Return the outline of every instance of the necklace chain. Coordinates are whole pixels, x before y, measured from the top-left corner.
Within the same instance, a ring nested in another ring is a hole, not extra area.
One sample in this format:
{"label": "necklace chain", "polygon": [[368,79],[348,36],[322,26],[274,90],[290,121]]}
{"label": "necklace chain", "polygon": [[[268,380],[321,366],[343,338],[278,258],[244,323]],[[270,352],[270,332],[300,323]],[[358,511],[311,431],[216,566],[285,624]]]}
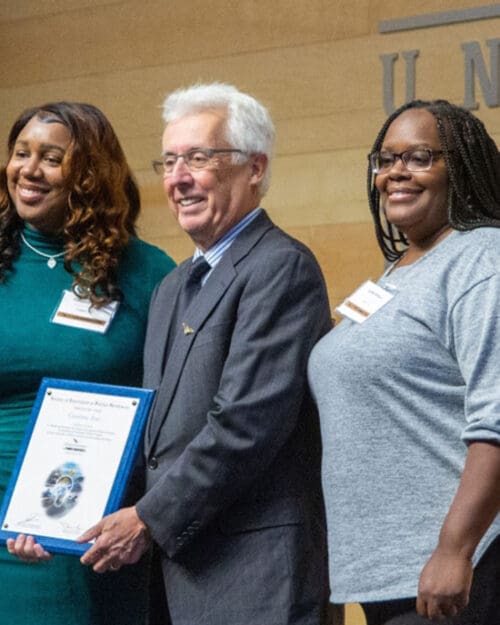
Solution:
{"label": "necklace chain", "polygon": [[31,244],[29,242],[21,231],[20,235],[22,240],[27,247],[36,254],[42,257],[47,258],[47,266],[52,270],[57,264],[56,259],[65,255],[67,251],[63,251],[59,253],[53,254],[48,254],[41,251],[36,248]]}

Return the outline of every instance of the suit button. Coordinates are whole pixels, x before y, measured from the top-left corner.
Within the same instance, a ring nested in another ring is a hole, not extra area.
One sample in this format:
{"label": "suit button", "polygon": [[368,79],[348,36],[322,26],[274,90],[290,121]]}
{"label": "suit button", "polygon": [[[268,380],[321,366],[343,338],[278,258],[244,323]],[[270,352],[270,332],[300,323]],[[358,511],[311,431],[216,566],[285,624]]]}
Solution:
{"label": "suit button", "polygon": [[156,457],[153,456],[149,459],[148,464],[148,468],[151,470],[155,470],[158,466],[158,461]]}

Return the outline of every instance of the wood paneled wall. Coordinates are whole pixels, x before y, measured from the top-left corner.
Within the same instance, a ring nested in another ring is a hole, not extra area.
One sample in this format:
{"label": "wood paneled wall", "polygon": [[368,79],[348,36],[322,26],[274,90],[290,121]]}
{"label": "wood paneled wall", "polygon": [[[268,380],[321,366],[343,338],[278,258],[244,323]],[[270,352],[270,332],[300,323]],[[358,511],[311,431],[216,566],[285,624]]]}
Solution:
{"label": "wood paneled wall", "polygon": [[[277,126],[277,146],[271,190],[263,203],[277,223],[310,246],[316,253],[327,278],[332,308],[364,279],[378,276],[383,264],[375,242],[366,202],[366,155],[385,116],[383,109],[381,54],[418,48],[416,94],[420,98],[444,97],[460,105],[464,97],[463,41],[480,41],[487,66],[490,58],[486,40],[500,37],[500,18],[382,35],[378,30],[380,21],[491,4],[480,0],[422,0],[418,3],[396,0],[237,0],[4,0],[0,5],[0,89],[1,99],[0,136],[4,142],[11,124],[22,108],[49,101],[64,99],[92,102],[103,110],[114,125],[142,188],[143,210],[140,226],[142,237],[167,250],[178,262],[191,253],[192,245],[166,210],[160,180],[151,172],[150,161],[159,154],[162,126],[160,105],[167,92],[197,81],[227,81],[253,94],[269,107]],[[487,108],[477,87],[478,113],[500,144],[500,108]],[[400,61],[395,64],[395,103],[404,102],[404,66]],[[352,624],[359,625],[362,617],[355,615]]]}
{"label": "wood paneled wall", "polygon": [[[8,0],[0,4],[0,89],[2,105],[0,137],[5,137],[15,116],[25,107],[57,99],[89,101],[101,107],[115,127],[139,181],[143,194],[142,236],[167,250],[178,261],[191,253],[191,244],[167,212],[159,179],[151,172],[150,162],[158,153],[162,126],[160,105],[167,92],[196,81],[226,80],[255,95],[269,107],[277,126],[277,147],[272,187],[263,204],[279,224],[314,248],[327,278],[332,305],[336,304],[366,277],[376,277],[382,266],[367,210],[365,185],[366,154],[385,115],[382,104],[382,66],[379,54],[418,48],[416,96],[421,97],[446,97],[459,104],[463,99],[463,59],[460,43],[472,40],[482,41],[485,59],[489,59],[485,41],[500,36],[500,19],[496,19],[382,35],[378,31],[379,21],[426,13],[486,5],[478,0],[428,0],[418,3],[418,11],[408,1],[331,0],[240,0],[234,3],[227,0],[45,0]],[[496,137],[500,138],[499,110],[483,106],[479,92],[479,114]],[[395,63],[395,102],[402,103],[404,96],[403,63]]]}

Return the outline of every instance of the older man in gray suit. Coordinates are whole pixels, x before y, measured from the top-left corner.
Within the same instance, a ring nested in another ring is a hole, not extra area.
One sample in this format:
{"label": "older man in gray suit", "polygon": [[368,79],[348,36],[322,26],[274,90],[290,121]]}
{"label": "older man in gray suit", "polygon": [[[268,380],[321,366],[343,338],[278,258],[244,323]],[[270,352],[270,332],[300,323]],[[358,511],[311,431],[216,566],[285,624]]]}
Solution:
{"label": "older man in gray suit", "polygon": [[267,110],[253,98],[226,84],[199,85],[172,93],[164,103],[163,156],[153,164],[161,175],[171,211],[196,245],[196,253],[165,278],[152,298],[145,352],[145,386],[158,390],[146,431],[147,490],[136,506],[111,514],[82,537],[98,539],[82,560],[98,571],[113,570],[138,559],[152,539],[160,552],[168,608],[158,621],[178,625],[318,625],[323,622],[326,599],[324,511],[320,489],[320,441],[317,417],[307,388],[305,363],[314,344],[330,327],[329,305],[321,272],[310,250],[274,225],[259,204],[268,186],[274,129]]}

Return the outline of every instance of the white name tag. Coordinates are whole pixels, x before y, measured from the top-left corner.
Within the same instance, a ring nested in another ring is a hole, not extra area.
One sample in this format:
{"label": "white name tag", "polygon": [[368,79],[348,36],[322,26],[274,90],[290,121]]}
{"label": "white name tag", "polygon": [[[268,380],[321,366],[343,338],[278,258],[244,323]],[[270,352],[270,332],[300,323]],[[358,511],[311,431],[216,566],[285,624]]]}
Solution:
{"label": "white name tag", "polygon": [[57,308],[51,319],[52,323],[88,330],[104,334],[108,329],[117,311],[119,305],[119,301],[114,301],[107,305],[99,308],[92,307],[89,299],[76,296],[71,290],[65,290]]}
{"label": "white name tag", "polygon": [[362,323],[394,297],[394,294],[381,287],[370,280],[364,283],[351,295],[342,302],[335,310],[342,315],[358,323]]}

